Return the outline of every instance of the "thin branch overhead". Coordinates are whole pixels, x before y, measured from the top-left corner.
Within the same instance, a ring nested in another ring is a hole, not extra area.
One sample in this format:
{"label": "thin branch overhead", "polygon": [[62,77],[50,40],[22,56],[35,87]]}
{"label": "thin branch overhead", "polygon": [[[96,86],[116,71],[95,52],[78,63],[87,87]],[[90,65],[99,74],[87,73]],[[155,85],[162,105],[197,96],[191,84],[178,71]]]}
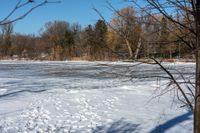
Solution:
{"label": "thin branch overhead", "polygon": [[[58,0],[56,1],[52,0],[52,1],[47,0],[43,0],[43,1],[39,3],[33,0],[28,0],[24,2],[22,0],[18,0],[18,1],[15,6],[10,12],[10,13],[1,20],[0,21],[0,25],[4,25],[15,22],[24,18],[28,15],[34,10],[42,6],[45,6],[47,4],[58,3],[62,2]],[[32,7],[23,13],[21,14],[23,15],[18,16],[15,18],[11,19],[12,16],[18,11],[25,7],[30,6],[28,5],[32,5]]]}

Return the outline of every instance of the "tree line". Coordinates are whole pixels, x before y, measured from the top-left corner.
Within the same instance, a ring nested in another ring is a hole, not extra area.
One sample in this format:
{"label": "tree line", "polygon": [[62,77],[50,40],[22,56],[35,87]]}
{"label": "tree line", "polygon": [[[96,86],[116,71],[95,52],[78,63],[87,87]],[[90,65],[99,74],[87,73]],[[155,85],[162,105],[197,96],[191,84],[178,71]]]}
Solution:
{"label": "tree line", "polygon": [[[35,35],[28,35],[13,33],[13,24],[11,23],[5,24],[1,26],[0,39],[0,59],[17,58],[37,59],[54,60],[78,59],[93,60],[108,60],[131,59],[148,58],[152,57],[157,58],[192,58],[191,54],[188,54],[188,49],[178,37],[178,35],[183,36],[183,32],[186,35],[184,39],[191,43],[195,40],[191,33],[187,31],[181,31],[175,28],[174,27],[174,23],[170,22],[165,16],[159,15],[149,15],[143,16],[130,6],[113,12],[113,17],[109,23],[103,18],[98,20],[95,24],[87,26],[83,28],[79,23],[75,23],[71,24],[65,21],[59,21],[47,22],[40,30],[37,36]],[[187,24],[187,18],[183,17],[177,12],[176,15],[177,21]]]}

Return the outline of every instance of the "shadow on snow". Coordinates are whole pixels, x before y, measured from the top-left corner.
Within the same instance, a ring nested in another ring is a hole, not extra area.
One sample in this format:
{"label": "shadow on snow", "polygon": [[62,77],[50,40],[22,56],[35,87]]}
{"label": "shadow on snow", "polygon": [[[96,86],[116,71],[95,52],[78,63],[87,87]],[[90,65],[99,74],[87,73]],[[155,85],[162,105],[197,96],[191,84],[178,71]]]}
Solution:
{"label": "shadow on snow", "polygon": [[[100,126],[95,128],[92,133],[136,133],[140,132],[138,128],[139,124],[133,124],[129,122],[122,118],[122,119],[119,120],[110,124],[108,127],[108,125]],[[183,114],[172,119],[156,127],[149,132],[150,133],[163,133],[165,132],[176,125],[188,120],[193,119],[190,117],[192,114],[192,112],[188,112],[184,114]]]}
{"label": "shadow on snow", "polygon": [[178,124],[183,122],[187,120],[189,120],[192,118],[190,117],[192,114],[192,112],[188,112],[184,114],[183,114],[172,119],[156,127],[149,132],[150,133],[163,133],[167,131],[169,129],[177,125]]}
{"label": "shadow on snow", "polygon": [[133,124],[129,122],[125,121],[125,119],[121,119],[117,121],[112,123],[111,125],[107,126],[103,126],[95,127],[97,128],[93,130],[92,133],[132,133],[137,131],[137,127],[140,125],[136,124]]}
{"label": "shadow on snow", "polygon": [[44,89],[42,90],[21,90],[17,91],[4,94],[0,95],[0,99],[3,98],[12,97],[18,95],[18,94],[27,92],[30,93],[40,93],[48,90]]}

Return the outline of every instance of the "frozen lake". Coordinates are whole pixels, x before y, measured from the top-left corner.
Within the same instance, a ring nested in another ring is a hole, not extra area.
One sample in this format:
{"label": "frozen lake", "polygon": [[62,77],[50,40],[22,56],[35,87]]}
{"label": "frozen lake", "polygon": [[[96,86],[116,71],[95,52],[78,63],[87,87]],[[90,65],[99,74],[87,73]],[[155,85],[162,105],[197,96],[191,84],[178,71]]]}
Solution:
{"label": "frozen lake", "polygon": [[[186,109],[180,108],[181,103],[175,99],[173,94],[169,93],[159,98],[152,98],[159,94],[159,90],[155,92],[161,84],[167,82],[166,80],[159,81],[155,76],[167,76],[155,65],[151,65],[134,63],[112,62],[90,62],[78,61],[52,62],[46,61],[42,62],[32,61],[0,61],[0,130],[2,133],[23,132],[48,132],[57,133],[68,132],[117,133],[128,133],[135,132],[139,133],[152,132],[150,133],[163,132],[174,133],[179,131],[187,133],[192,132],[192,114]],[[183,72],[188,78],[192,78],[195,68],[194,63],[166,63],[165,65],[174,73],[173,69]]]}

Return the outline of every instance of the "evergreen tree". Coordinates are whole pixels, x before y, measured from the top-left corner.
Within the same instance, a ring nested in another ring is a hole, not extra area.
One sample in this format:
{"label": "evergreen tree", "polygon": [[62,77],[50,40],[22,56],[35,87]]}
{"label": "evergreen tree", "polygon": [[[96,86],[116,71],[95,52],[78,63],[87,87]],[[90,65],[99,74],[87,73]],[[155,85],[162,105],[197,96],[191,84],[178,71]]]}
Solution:
{"label": "evergreen tree", "polygon": [[107,27],[104,21],[102,20],[98,20],[96,24],[95,25],[95,30],[96,38],[96,42],[98,46],[103,48],[106,47],[106,39],[107,31]]}
{"label": "evergreen tree", "polygon": [[84,33],[85,36],[84,37],[85,42],[84,40],[84,47],[86,54],[92,56],[93,52],[92,48],[95,42],[95,36],[94,31],[92,25],[89,25],[85,28]]}
{"label": "evergreen tree", "polygon": [[106,36],[107,38],[107,27],[104,21],[102,20],[98,20],[95,25],[95,30],[94,28],[95,36],[95,43],[93,47],[93,49],[95,53],[95,59],[103,59],[105,56],[105,54],[107,46],[106,41],[107,41]]}
{"label": "evergreen tree", "polygon": [[[160,56],[163,57],[167,57],[165,56],[170,55],[171,57],[171,52],[170,48],[172,48],[167,44],[169,44],[168,41],[169,43],[169,38],[168,25],[167,20],[163,17],[161,21],[160,32],[159,46]],[[170,51],[170,53],[167,52]]]}

